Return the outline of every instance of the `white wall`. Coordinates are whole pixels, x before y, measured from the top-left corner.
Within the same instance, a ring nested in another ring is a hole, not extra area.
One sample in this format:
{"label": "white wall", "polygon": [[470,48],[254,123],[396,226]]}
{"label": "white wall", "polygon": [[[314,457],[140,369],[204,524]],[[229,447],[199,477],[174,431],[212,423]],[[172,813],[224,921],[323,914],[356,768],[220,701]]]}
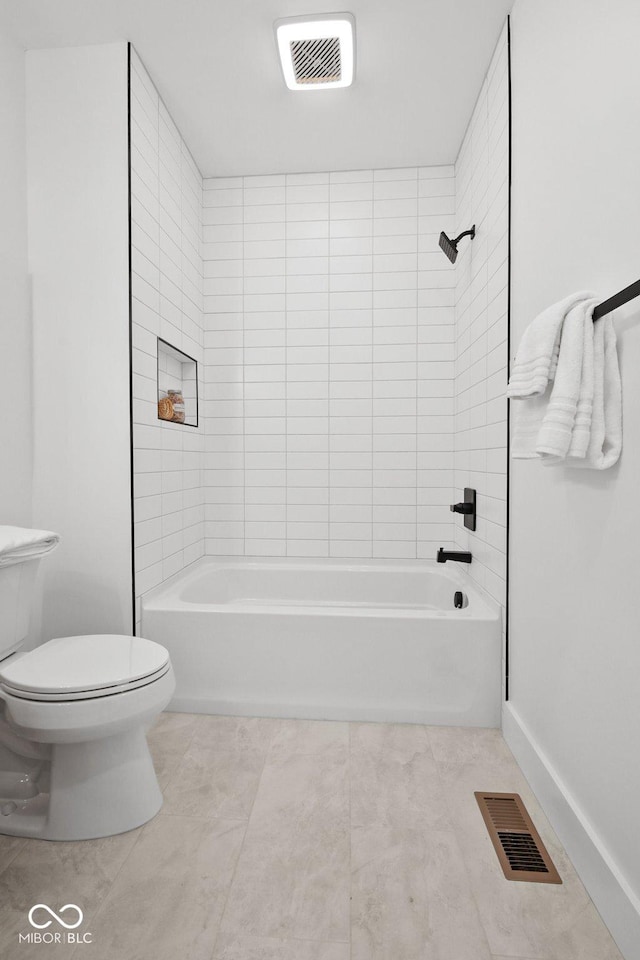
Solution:
{"label": "white wall", "polygon": [[0,474],[0,523],[29,526],[31,519],[32,430],[31,409],[31,327],[27,273],[27,210],[26,187],[25,92],[25,54],[21,46],[4,32],[0,36],[0,373],[4,399],[4,411],[0,421],[0,456],[2,463]]}
{"label": "white wall", "polygon": [[204,413],[207,417],[206,552],[281,556],[434,558],[438,545],[450,545],[453,531],[449,509],[453,479],[455,272],[437,244],[440,229],[453,230],[455,209],[453,166],[215,179],[204,180],[205,355],[207,366]]}
{"label": "white wall", "polygon": [[27,55],[27,128],[29,265],[33,286],[34,361],[34,465],[33,524],[58,531],[62,537],[61,547],[43,563],[44,587],[42,640],[71,633],[132,631],[129,388],[127,96],[126,43],[82,48],[30,51]]}
{"label": "white wall", "polygon": [[132,282],[134,434],[134,472],[135,476],[134,529],[137,598],[204,554],[204,518],[202,472],[204,426],[201,409],[198,428],[157,420],[157,336],[197,360],[202,397],[204,368],[203,353],[201,223],[202,201],[202,179],[185,143],[167,111],[139,57],[131,50]]}
{"label": "white wall", "polygon": [[[589,836],[609,860],[612,874],[640,898],[639,760],[640,724],[640,616],[638,611],[640,508],[640,301],[635,301],[616,314],[623,383],[624,445],[618,466],[602,474],[544,467],[535,461],[512,463],[511,580],[511,711],[555,772]],[[639,278],[640,272],[640,121],[638,112],[640,8],[636,0],[564,0],[517,0],[512,20],[513,144],[512,328],[514,349],[526,325],[543,307],[576,289],[593,288],[603,299]],[[640,957],[640,925],[633,941],[630,925],[616,922],[609,893],[595,899],[629,958]],[[579,864],[582,850],[569,841],[569,852]],[[596,896],[597,875],[582,877]]]}
{"label": "white wall", "polygon": [[504,395],[507,386],[509,171],[508,42],[505,24],[481,89],[456,162],[456,235],[476,224],[475,239],[462,239],[456,264],[456,337],[455,500],[462,500],[465,486],[477,489],[477,526],[474,532],[465,529],[462,516],[456,516],[454,524],[456,546],[472,551],[473,561],[468,572],[502,607],[504,629],[506,595],[507,403]]}

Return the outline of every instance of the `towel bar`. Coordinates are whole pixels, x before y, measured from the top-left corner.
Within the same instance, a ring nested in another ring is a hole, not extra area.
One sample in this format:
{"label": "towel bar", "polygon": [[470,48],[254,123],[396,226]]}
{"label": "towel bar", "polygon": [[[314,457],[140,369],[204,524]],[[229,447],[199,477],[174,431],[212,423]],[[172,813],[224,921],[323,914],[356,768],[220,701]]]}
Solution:
{"label": "towel bar", "polygon": [[612,311],[637,297],[640,297],[640,279],[633,283],[597,306],[594,310],[592,318],[594,322],[601,318]]}

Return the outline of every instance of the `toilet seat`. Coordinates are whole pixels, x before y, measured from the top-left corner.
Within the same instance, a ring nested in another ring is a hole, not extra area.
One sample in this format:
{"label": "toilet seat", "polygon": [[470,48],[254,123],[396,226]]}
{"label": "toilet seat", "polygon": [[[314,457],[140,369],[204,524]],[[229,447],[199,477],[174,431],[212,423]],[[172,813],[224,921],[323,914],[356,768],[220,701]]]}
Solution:
{"label": "toilet seat", "polygon": [[115,635],[90,635],[54,639],[8,663],[0,672],[0,689],[13,697],[44,702],[94,699],[121,694],[152,683],[164,676],[170,668],[169,655],[164,647],[139,637]]}
{"label": "toilet seat", "polygon": [[0,689],[11,696],[41,702],[66,702],[76,700],[94,699],[100,697],[106,697],[130,691],[150,684],[164,676],[171,669],[168,662],[164,667],[147,677],[140,678],[126,683],[83,691],[44,693],[28,691],[11,685],[4,681],[0,681]]}

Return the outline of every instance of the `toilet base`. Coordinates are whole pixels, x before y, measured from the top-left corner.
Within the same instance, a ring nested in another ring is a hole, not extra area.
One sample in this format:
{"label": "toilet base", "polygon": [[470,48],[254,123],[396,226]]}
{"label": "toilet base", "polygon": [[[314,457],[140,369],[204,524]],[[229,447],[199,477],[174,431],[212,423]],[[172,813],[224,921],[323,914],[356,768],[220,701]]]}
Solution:
{"label": "toilet base", "polygon": [[[136,828],[153,818],[162,807],[162,797],[149,751],[143,726],[139,726],[113,736],[87,742],[51,744],[51,758],[45,763],[37,785],[44,791],[29,799],[0,799],[0,834],[63,841],[94,839],[122,833]],[[45,783],[48,769],[49,783]]]}

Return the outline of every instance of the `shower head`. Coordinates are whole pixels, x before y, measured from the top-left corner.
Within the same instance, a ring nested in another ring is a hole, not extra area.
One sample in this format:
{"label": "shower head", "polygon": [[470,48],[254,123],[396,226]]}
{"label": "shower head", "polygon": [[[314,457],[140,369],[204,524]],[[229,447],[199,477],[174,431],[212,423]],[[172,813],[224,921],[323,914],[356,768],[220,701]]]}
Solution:
{"label": "shower head", "polygon": [[471,228],[461,233],[452,241],[443,230],[440,234],[439,245],[452,264],[455,263],[458,253],[457,246],[460,240],[465,236],[469,236],[473,239],[475,235],[475,224]]}

